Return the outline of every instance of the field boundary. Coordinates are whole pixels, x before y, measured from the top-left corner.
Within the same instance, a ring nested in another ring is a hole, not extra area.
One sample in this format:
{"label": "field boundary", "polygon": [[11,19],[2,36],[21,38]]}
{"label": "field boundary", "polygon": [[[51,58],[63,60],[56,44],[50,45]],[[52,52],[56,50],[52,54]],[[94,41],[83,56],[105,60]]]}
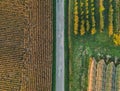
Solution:
{"label": "field boundary", "polygon": [[55,91],[56,85],[56,0],[52,0],[53,4],[53,56],[52,69],[52,91]]}
{"label": "field boundary", "polygon": [[71,14],[71,1],[69,1],[68,4],[68,38],[69,46],[68,44],[69,54],[69,70],[68,68],[69,72],[69,86],[68,91],[72,91],[70,90],[71,88],[71,83],[70,83],[72,71],[70,70],[72,70],[71,65],[72,56],[71,58],[72,55],[71,54],[72,50],[70,50],[72,46],[71,45],[71,29],[70,31],[71,21],[70,22],[71,18],[70,20]]}
{"label": "field boundary", "polygon": [[65,30],[64,35],[65,40],[64,38],[64,44],[65,48],[64,49],[65,53],[64,57],[65,55],[65,91],[69,91],[69,48],[68,35],[68,12],[69,4],[69,0],[65,0],[64,3],[65,9],[64,7],[65,11],[64,10],[65,15],[64,17],[65,27],[64,32]]}

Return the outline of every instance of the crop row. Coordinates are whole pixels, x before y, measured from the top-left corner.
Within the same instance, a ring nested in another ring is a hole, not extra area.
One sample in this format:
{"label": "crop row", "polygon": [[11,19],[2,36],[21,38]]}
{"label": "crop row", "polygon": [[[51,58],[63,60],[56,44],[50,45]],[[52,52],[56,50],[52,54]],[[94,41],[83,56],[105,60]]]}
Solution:
{"label": "crop row", "polygon": [[106,64],[104,60],[101,60],[97,63],[95,59],[94,58],[90,58],[89,74],[88,79],[89,79],[88,84],[88,91],[119,91],[120,89],[120,65],[119,63],[116,67],[114,63],[115,62],[111,62],[108,64]]}
{"label": "crop row", "polygon": [[118,32],[120,28],[120,18],[119,20],[120,12],[120,1],[118,0],[106,0],[108,1],[104,0],[74,0],[74,9],[73,13],[74,17],[74,34],[76,35],[80,34],[81,35],[90,34],[94,35],[97,32],[102,32],[107,30],[107,31],[109,35],[110,36],[111,36],[115,33],[119,33]]}
{"label": "crop row", "polygon": [[1,70],[0,77],[0,91],[51,91],[52,85],[52,47],[53,49],[52,40],[53,33],[52,28],[52,1],[50,0],[0,0],[0,72]]}

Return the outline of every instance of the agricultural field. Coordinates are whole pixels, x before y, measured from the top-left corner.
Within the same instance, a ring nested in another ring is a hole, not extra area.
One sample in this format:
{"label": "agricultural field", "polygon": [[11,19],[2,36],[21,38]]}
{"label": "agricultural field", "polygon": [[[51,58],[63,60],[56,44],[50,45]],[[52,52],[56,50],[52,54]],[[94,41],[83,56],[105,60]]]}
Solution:
{"label": "agricultural field", "polygon": [[[93,84],[102,84],[101,82],[96,83],[96,80],[91,78],[91,77],[95,77],[94,73],[96,73],[93,71],[99,72],[99,68],[92,67],[95,69],[91,71],[94,74],[90,74],[89,71],[91,63],[90,59],[93,58],[97,61],[92,64],[96,65],[99,64],[100,60],[104,60],[106,66],[108,66],[110,65],[108,64],[113,62],[115,67],[112,68],[116,70],[118,64],[119,66],[120,62],[120,1],[118,0],[71,0],[69,1],[68,23],[68,27],[69,47],[69,91],[91,91],[91,89],[95,89],[92,91],[101,91],[99,90],[95,90],[96,87],[92,87]],[[109,88],[109,87],[112,83],[112,80],[108,79],[111,81],[111,83],[108,82],[108,88],[104,88],[108,90],[102,90],[105,91],[115,91],[113,90],[109,90],[112,88]],[[99,73],[100,75],[104,74],[105,76],[106,77],[107,68],[106,67],[105,72],[101,72]],[[116,75],[113,71],[113,73],[108,71],[108,73]],[[101,80],[105,81],[103,80],[107,78],[99,78]],[[90,81],[91,80],[95,83],[90,83]]]}
{"label": "agricultural field", "polygon": [[32,74],[31,81],[28,85],[29,87],[30,88],[26,90],[29,91],[51,91],[52,87],[52,64],[53,54],[52,56],[53,48],[53,36],[52,19],[52,0],[36,0],[32,2],[31,1],[32,7],[30,17],[30,24],[31,22],[30,31],[30,39],[31,37],[30,44],[30,51],[31,49],[30,55],[30,59],[31,63],[28,65],[28,69],[29,67],[33,70],[28,70],[29,78]]}
{"label": "agricultural field", "polygon": [[119,73],[120,71],[119,66],[120,64],[116,65],[114,64],[116,63],[112,62],[106,63],[106,60],[102,60],[104,59],[100,60],[97,64],[97,62],[94,58],[90,58],[90,64],[88,72],[88,80],[89,78],[88,83],[88,87],[87,91],[118,91],[120,90],[119,85],[120,87],[119,80],[120,82],[119,77]]}
{"label": "agricultural field", "polygon": [[52,87],[52,66],[53,54],[52,56],[53,48],[53,33],[52,20],[53,16],[52,11],[52,0],[0,0],[0,91],[51,91]]}

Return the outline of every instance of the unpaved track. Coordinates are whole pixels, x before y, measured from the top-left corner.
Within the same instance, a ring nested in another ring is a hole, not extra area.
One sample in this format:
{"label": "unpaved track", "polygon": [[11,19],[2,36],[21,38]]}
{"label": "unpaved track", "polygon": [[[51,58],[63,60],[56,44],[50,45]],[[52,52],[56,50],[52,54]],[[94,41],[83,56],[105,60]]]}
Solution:
{"label": "unpaved track", "polygon": [[56,0],[56,91],[64,91],[64,0]]}

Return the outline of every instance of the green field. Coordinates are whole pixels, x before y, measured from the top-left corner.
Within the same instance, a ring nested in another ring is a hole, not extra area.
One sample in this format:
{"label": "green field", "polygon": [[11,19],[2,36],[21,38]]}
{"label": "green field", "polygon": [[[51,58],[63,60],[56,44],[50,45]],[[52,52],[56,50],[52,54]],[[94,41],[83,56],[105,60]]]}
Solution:
{"label": "green field", "polygon": [[[96,5],[95,8],[95,12],[96,12],[94,16],[95,16],[95,21],[97,22],[95,27],[97,31],[96,32],[94,35],[91,35],[90,32],[85,33],[82,37],[80,34],[75,35],[73,29],[74,31],[74,1],[76,0],[71,0],[69,3],[69,23],[68,27],[69,41],[69,91],[87,91],[88,83],[88,74],[89,58],[91,57],[95,57],[97,61],[100,59],[106,59],[108,55],[110,56],[111,60],[115,60],[113,59],[118,58],[118,63],[120,59],[120,46],[116,46],[113,41],[113,36],[110,36],[109,38],[108,29],[108,22],[107,13],[108,15],[107,9],[105,10],[103,14],[104,14],[104,19],[105,17],[104,24],[104,29],[102,33],[101,34],[99,30],[100,28],[100,23],[99,25],[100,19],[99,12],[97,12],[98,7]],[[114,23],[113,24],[115,30],[116,26],[115,24],[116,22],[116,13],[113,14]],[[78,30],[80,30],[80,21],[79,24]],[[98,0],[95,0],[95,2],[96,4]],[[104,2],[105,5],[108,2]],[[90,19],[89,21],[91,22]]]}

